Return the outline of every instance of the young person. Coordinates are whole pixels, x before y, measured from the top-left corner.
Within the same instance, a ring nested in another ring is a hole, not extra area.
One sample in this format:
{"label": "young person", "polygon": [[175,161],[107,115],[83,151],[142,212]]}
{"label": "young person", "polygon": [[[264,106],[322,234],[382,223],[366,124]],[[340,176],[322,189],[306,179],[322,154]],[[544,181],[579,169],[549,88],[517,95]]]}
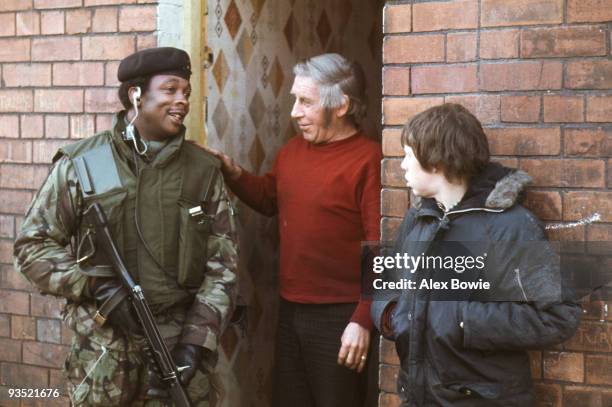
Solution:
{"label": "young person", "polygon": [[[546,241],[542,227],[533,214],[518,203],[521,191],[530,180],[527,174],[490,162],[487,139],[478,120],[461,105],[445,104],[428,109],[417,115],[405,125],[401,136],[405,155],[402,164],[407,184],[421,201],[408,211],[399,232],[395,247],[397,253],[424,257],[452,253],[451,259],[459,260],[457,244],[482,248],[484,268],[470,274],[441,269],[438,263],[432,270],[422,267],[408,276],[417,283],[415,289],[406,289],[390,300],[376,300],[372,306],[373,319],[385,337],[394,340],[401,364],[397,385],[404,406],[505,406],[531,406],[533,401],[530,367],[527,350],[557,344],[571,337],[577,327],[581,313],[580,307],[566,296],[561,284],[558,257]],[[488,281],[491,290],[459,290],[442,292],[419,284],[430,279],[444,282],[449,276],[460,277],[461,281]]]}

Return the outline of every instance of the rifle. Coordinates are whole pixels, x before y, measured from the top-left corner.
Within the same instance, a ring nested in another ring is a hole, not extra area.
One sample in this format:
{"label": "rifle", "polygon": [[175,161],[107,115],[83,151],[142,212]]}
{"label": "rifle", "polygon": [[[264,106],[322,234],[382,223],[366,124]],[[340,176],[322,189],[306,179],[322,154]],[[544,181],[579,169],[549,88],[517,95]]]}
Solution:
{"label": "rifle", "polygon": [[161,382],[167,385],[169,393],[176,407],[191,407],[192,403],[178,376],[179,371],[174,362],[154,319],[153,315],[146,301],[141,287],[135,283],[128,271],[110,234],[107,224],[107,219],[102,207],[97,203],[93,203],[84,213],[85,219],[93,226],[102,250],[111,262],[114,270],[123,285],[130,294],[130,299],[143,329],[147,344],[146,352],[156,366],[160,376]]}

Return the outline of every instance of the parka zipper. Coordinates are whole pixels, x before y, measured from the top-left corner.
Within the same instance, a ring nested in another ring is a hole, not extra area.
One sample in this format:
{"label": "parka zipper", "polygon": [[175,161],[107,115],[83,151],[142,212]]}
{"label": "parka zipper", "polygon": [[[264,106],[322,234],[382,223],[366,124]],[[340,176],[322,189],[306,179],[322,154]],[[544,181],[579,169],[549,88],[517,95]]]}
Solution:
{"label": "parka zipper", "polygon": [[525,291],[522,284],[520,276],[520,272],[519,268],[517,268],[513,271],[515,272],[517,281],[522,293],[523,297],[525,301],[528,301],[528,299]]}

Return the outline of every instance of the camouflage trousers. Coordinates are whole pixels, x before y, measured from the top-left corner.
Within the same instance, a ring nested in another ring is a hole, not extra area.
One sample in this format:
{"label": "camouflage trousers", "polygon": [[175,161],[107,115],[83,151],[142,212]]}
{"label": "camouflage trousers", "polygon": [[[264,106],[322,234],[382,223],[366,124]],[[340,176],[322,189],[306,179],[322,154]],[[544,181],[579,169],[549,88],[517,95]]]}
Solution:
{"label": "camouflage trousers", "polygon": [[[142,350],[145,344],[144,338],[136,335],[129,337],[115,331],[109,325],[97,326],[92,317],[96,310],[91,306],[84,304],[78,306],[74,305],[67,309],[67,320],[69,325],[75,332],[72,342],[72,346],[65,363],[65,374],[67,381],[67,389],[73,406],[95,407],[132,406],[160,407],[173,405],[170,400],[156,399],[148,399],[146,395],[148,388],[148,372],[147,363]],[[209,407],[210,381],[204,369],[201,365],[187,389],[194,406],[201,407]],[[170,350],[177,342],[181,331],[182,323],[180,315],[168,313],[156,318],[161,331]]]}

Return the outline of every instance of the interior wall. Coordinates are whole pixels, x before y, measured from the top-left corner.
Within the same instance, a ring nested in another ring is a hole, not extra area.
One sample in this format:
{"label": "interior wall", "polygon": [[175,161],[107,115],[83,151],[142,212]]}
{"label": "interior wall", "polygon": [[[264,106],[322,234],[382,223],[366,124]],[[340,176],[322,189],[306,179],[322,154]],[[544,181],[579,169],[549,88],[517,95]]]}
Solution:
{"label": "interior wall", "polygon": [[[277,152],[295,133],[289,117],[294,99],[289,94],[293,79],[292,66],[300,59],[326,52],[338,52],[362,64],[368,80],[369,110],[363,126],[368,135],[380,139],[380,119],[382,23],[382,0],[335,0],[323,2],[314,0],[208,0],[208,45],[215,56],[207,77],[207,145],[225,151],[247,170],[262,174],[272,167]],[[271,379],[278,294],[277,281],[278,240],[276,218],[268,219],[239,204],[240,238],[240,282],[242,295],[248,306],[248,323],[242,327],[233,327],[224,335],[218,380],[222,393],[217,406],[268,406],[272,383]]]}

